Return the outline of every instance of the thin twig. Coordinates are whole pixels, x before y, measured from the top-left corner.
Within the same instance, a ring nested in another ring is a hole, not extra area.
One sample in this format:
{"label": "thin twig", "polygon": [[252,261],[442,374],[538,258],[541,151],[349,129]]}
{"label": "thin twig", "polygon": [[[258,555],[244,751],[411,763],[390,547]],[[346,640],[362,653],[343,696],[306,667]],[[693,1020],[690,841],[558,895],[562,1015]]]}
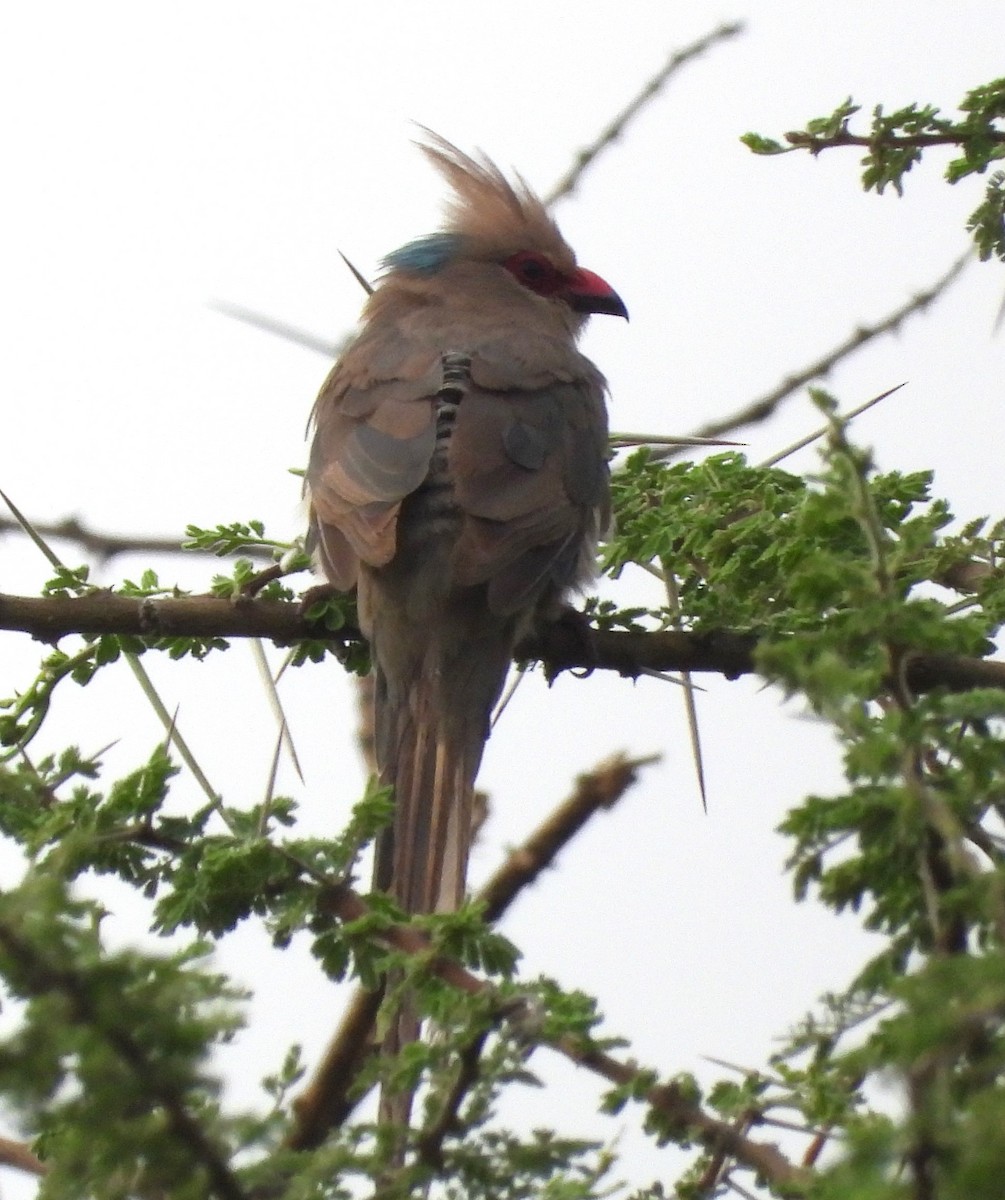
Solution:
{"label": "thin twig", "polygon": [[[869,342],[882,335],[896,331],[907,318],[925,309],[954,283],[973,256],[968,250],[940,278],[875,324],[860,327],[830,351],[804,368],[786,377],[772,390],[728,416],[707,423],[695,431],[695,436],[714,438],[763,421],[771,417],[783,401],[814,379],[826,376],[840,362]],[[674,446],[653,450],[653,458],[664,460],[680,456]]]}
{"label": "thin twig", "polygon": [[573,193],[596,158],[623,134],[630,123],[663,89],[669,81],[684,65],[703,54],[715,44],[737,35],[743,31],[744,25],[738,21],[723,24],[688,46],[673,52],[664,65],[641,89],[637,94],[604,128],[591,144],[577,153],[569,169],[544,197],[544,203],[550,207],[559,200]]}
{"label": "thin twig", "polygon": [[[875,135],[869,136],[852,134],[845,128],[836,133],[827,135],[816,135],[803,131],[791,131],[783,135],[793,148],[805,149],[815,155],[825,149],[852,146],[868,148],[872,150],[924,148],[947,145],[954,146],[964,146],[968,139],[958,134],[949,134]],[[1005,131],[986,129],[980,133],[981,140],[996,144],[1005,143]]]}
{"label": "thin twig", "polygon": [[209,307],[216,312],[262,331],[269,333],[285,341],[333,359],[341,353],[343,342],[333,342],[320,338],[300,328],[258,311],[225,300],[214,300],[209,303]]}
{"label": "thin twig", "polygon": [[757,1197],[739,1184],[733,1179],[731,1174],[723,1177],[723,1183],[744,1200],[758,1200]]}
{"label": "thin twig", "polygon": [[[708,1164],[695,1184],[695,1196],[713,1195],[722,1179],[723,1175],[729,1168],[729,1157],[724,1147],[719,1147],[710,1155]],[[752,1117],[751,1113],[742,1113],[734,1120],[733,1127],[740,1136],[748,1133],[751,1125]]]}
{"label": "thin twig", "polygon": [[561,805],[517,848],[511,852],[503,863],[481,889],[476,898],[484,907],[484,919],[489,923],[497,922],[519,893],[532,884],[544,870],[552,865],[560,852],[596,813],[603,809],[611,809],[635,782],[641,769],[659,761],[659,755],[632,759],[619,755],[578,777],[573,794]]}
{"label": "thin twig", "polygon": [[[103,563],[121,554],[201,554],[205,551],[186,551],[180,538],[123,535],[92,530],[75,516],[56,522],[31,521],[33,528],[47,539],[71,541]],[[270,561],[273,555],[270,548],[251,545],[241,549],[241,557]],[[0,515],[0,536],[11,533],[22,534],[24,530],[17,521]]]}
{"label": "thin twig", "polygon": [[419,1160],[434,1170],[440,1170],[443,1166],[442,1146],[446,1137],[460,1128],[459,1113],[462,1102],[478,1080],[481,1056],[489,1031],[485,1030],[478,1033],[464,1048],[458,1058],[458,1067],[455,1079],[436,1119],[426,1128],[419,1133],[417,1140],[417,1152]]}

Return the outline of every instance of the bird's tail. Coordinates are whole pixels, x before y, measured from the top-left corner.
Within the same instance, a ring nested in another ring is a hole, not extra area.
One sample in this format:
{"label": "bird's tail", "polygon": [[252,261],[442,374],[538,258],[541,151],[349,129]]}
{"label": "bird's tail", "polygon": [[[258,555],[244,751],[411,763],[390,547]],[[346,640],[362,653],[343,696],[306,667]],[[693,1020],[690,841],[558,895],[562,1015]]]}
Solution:
{"label": "bird's tail", "polygon": [[[409,913],[451,912],[463,902],[472,832],[474,785],[489,727],[491,711],[502,688],[511,655],[509,638],[480,639],[478,645],[452,643],[448,654],[434,636],[404,678],[391,676],[381,665],[379,651],[376,657],[374,709],[377,757],[382,781],[394,787],[394,814],[391,826],[377,841],[374,887],[391,895]],[[405,994],[383,1042],[383,1053],[393,1056],[421,1035],[421,1021],[414,998]],[[385,1094],[381,1098],[380,1118],[403,1131],[410,1121],[411,1093]],[[389,978],[386,987],[393,989],[400,980]]]}
{"label": "bird's tail", "polygon": [[509,660],[508,643],[486,658],[484,645],[446,661],[434,651],[424,656],[417,671],[403,683],[390,680],[377,668],[375,718],[378,760],[382,781],[393,786],[395,810],[391,827],[378,843],[374,886],[389,892],[408,913],[454,912],[463,901],[472,831],[474,785],[488,733],[491,711],[501,689]]}

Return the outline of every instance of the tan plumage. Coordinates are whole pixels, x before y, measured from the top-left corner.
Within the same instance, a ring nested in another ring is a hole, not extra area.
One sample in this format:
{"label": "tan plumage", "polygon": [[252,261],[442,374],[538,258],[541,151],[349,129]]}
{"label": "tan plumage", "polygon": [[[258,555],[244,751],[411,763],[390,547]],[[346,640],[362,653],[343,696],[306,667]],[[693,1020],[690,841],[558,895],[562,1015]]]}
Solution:
{"label": "tan plumage", "polygon": [[603,281],[580,267],[539,200],[520,182],[514,186],[486,159],[472,159],[431,133],[421,149],[454,189],[444,230],[388,256],[387,271],[365,307],[360,332],[330,374],[317,400],[308,481],[312,530],[320,563],[338,589],[357,587],[361,627],[371,643],[376,679],[375,745],[382,779],[395,787],[394,826],[378,845],[374,882],[412,912],[450,910],[463,899],[470,836],[471,796],[489,724],[517,638],[534,622],[557,610],[566,594],[591,579],[597,538],[608,517],[604,380],[574,344],[587,312],[626,313],[618,297]]}

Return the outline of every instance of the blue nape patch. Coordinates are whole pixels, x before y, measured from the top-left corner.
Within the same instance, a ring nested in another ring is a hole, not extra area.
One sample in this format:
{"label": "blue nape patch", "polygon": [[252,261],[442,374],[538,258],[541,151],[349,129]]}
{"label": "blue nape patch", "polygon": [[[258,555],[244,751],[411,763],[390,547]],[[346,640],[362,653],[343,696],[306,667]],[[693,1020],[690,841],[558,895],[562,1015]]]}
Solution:
{"label": "blue nape patch", "polygon": [[433,274],[440,270],[459,250],[461,239],[457,234],[442,232],[428,235],[410,242],[385,256],[381,261],[383,269],[408,271],[424,274]]}

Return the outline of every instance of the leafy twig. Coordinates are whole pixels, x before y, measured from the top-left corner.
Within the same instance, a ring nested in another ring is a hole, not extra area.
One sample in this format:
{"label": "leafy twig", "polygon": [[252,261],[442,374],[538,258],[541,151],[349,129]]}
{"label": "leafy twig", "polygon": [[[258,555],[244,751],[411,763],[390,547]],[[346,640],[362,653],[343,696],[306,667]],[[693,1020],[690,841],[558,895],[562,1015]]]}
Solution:
{"label": "leafy twig", "polygon": [[[720,1149],[779,1188],[787,1188],[793,1194],[800,1194],[809,1176],[785,1157],[777,1147],[747,1138],[731,1125],[708,1114],[683,1085],[674,1082],[659,1084],[653,1075],[633,1063],[621,1061],[584,1037],[562,1034],[554,1037],[540,1036],[539,1042],[649,1106],[662,1124],[686,1134],[710,1149]],[[396,949],[421,958],[425,969],[452,987],[473,996],[487,996],[492,986],[453,960],[437,953],[427,936],[410,925],[388,925],[377,936]],[[343,921],[359,921],[370,912],[366,903],[347,886],[332,886],[323,893],[323,907]]]}
{"label": "leafy twig", "polygon": [[[475,898],[483,907],[483,919],[490,924],[498,920],[518,894],[554,862],[558,854],[597,811],[613,807],[635,781],[639,769],[658,760],[654,757],[630,760],[619,755],[577,778],[574,794],[549,816],[520,847],[512,852]],[[330,1130],[342,1124],[362,1096],[352,1097],[353,1088],[373,1049],[370,1038],[382,998],[381,990],[355,989],[349,1005],[309,1085],[294,1104],[295,1123],[286,1143],[294,1149],[309,1149],[319,1144]]]}
{"label": "leafy twig", "polygon": [[[102,592],[80,597],[25,597],[0,594],[0,629],[24,631],[41,640],[53,642],[72,633],[133,635],[153,639],[177,637],[213,638],[262,637],[281,645],[316,642],[340,650],[364,644],[359,630],[347,624],[334,631],[322,621],[308,618],[297,603],[272,600],[230,601],[210,596],[135,599]],[[710,632],[591,630],[589,647],[584,647],[582,638],[558,621],[517,646],[516,658],[540,660],[552,674],[575,669],[609,669],[631,678],[642,670],[708,672],[731,679],[756,672],[754,653],[758,640],[754,634],[728,630]],[[977,687],[1005,688],[1005,662],[952,654],[928,653],[912,655],[906,664],[911,689],[920,693],[941,685],[954,690]]]}
{"label": "leafy twig", "polygon": [[132,1030],[111,1022],[92,997],[85,978],[66,967],[50,962],[9,922],[0,920],[0,946],[15,964],[29,991],[35,995],[58,994],[66,1000],[68,1016],[73,1023],[90,1029],[100,1037],[138,1080],[142,1080],[151,1102],[161,1108],[167,1128],[176,1139],[188,1148],[194,1159],[206,1172],[212,1192],[222,1200],[246,1200],[245,1192],[220,1149],[214,1144],[174,1083],[150,1056]]}

